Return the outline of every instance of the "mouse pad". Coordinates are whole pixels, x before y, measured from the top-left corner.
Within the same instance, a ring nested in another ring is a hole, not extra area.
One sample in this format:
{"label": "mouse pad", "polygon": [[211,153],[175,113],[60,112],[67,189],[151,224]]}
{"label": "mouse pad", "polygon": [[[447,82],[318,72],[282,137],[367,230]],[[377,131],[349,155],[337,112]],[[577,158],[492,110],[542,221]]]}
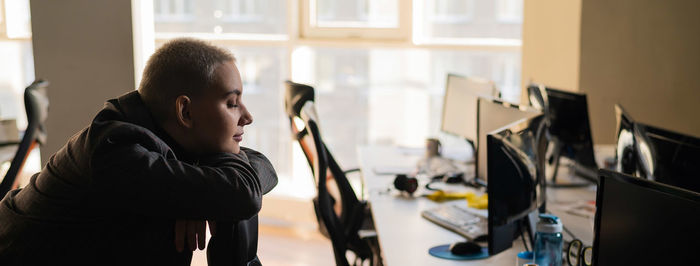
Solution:
{"label": "mouse pad", "polygon": [[468,255],[458,255],[452,254],[449,250],[449,244],[437,246],[429,249],[429,254],[436,257],[445,259],[456,260],[474,260],[483,259],[489,257],[488,248],[482,246],[482,251],[479,253]]}

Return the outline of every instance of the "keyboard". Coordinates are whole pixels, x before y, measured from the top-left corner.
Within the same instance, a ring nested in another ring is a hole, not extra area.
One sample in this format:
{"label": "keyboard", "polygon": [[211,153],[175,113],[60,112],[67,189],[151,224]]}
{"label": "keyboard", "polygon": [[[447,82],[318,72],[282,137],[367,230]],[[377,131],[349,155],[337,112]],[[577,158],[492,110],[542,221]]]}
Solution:
{"label": "keyboard", "polygon": [[486,235],[488,232],[488,223],[487,218],[475,214],[468,211],[466,206],[462,207],[452,204],[442,204],[440,206],[422,211],[421,215],[426,219],[451,231],[463,236],[469,240],[473,240],[482,235]]}

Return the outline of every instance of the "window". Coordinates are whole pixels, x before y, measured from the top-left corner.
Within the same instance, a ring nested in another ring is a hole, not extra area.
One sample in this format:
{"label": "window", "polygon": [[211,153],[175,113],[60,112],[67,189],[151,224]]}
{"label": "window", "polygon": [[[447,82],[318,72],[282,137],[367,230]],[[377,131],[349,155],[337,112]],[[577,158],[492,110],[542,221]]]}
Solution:
{"label": "window", "polygon": [[217,3],[218,9],[214,13],[214,18],[221,18],[223,21],[235,23],[260,23],[264,18],[263,7],[266,1],[246,0],[219,0]]}
{"label": "window", "polygon": [[26,119],[23,96],[24,88],[30,84],[34,79],[33,52],[32,54],[30,15],[29,4],[29,0],[15,0],[13,1],[0,1],[0,34],[0,59],[0,102],[0,119],[16,119],[19,128],[26,128]]}
{"label": "window", "polygon": [[[283,40],[287,38],[287,22],[286,1],[282,0],[221,0],[199,1],[195,3],[191,0],[155,0],[154,5],[155,34],[157,39],[166,39],[180,36],[189,36],[207,39],[268,40]],[[176,4],[177,8],[173,9],[172,4]]]}
{"label": "window", "polygon": [[523,4],[522,0],[497,0],[497,17],[499,22],[506,23],[521,24],[523,16]]}
{"label": "window", "polygon": [[26,40],[0,40],[0,71],[0,119],[16,119],[19,128],[26,128],[26,115],[24,107],[24,97],[23,99],[24,88],[30,84],[34,79],[34,72],[32,48],[31,42]]}
{"label": "window", "polygon": [[197,2],[192,8],[193,20],[186,22],[155,21],[156,44],[161,45],[170,38],[184,36],[205,38],[232,51],[237,58],[244,85],[244,98],[256,122],[248,127],[243,145],[259,150],[268,156],[278,172],[281,181],[273,193],[309,199],[316,193],[308,164],[299,147],[292,142],[289,122],[283,109],[284,81],[288,79],[314,86],[324,140],[343,168],[358,167],[356,145],[375,144],[422,146],[427,136],[443,136],[448,143],[467,146],[463,142],[440,134],[439,129],[445,83],[447,73],[481,77],[494,80],[506,101],[520,101],[520,45],[521,25],[519,21],[503,19],[511,15],[522,17],[522,0],[360,0],[356,1],[320,0],[287,1],[283,0],[213,0]]}
{"label": "window", "polygon": [[6,0],[4,1],[0,1],[0,3],[4,3],[4,8],[0,9],[5,13],[0,16],[0,22],[3,28],[4,37],[11,39],[25,39],[31,37],[31,30],[29,6],[29,0]]}
{"label": "window", "polygon": [[[22,130],[27,126],[26,112],[24,106],[24,90],[34,79],[34,64],[31,40],[31,32],[29,0],[6,0],[0,2],[0,120],[15,120],[18,128]],[[35,149],[26,159],[25,168],[29,170],[22,173],[38,172],[41,168],[39,149]],[[9,162],[0,165],[0,178],[4,176],[9,167]],[[30,177],[25,174],[20,179],[20,186],[24,186]]]}
{"label": "window", "polygon": [[376,39],[389,39],[402,40],[408,38],[410,21],[410,5],[408,1],[392,0],[359,0],[355,1],[333,0],[302,0],[301,13],[301,36],[309,38],[353,38]]}
{"label": "window", "polygon": [[161,23],[169,23],[186,22],[194,20],[194,15],[192,11],[192,4],[193,4],[191,0],[154,0],[154,20]]}
{"label": "window", "polygon": [[316,11],[311,14],[311,24],[321,27],[332,27],[378,28],[394,28],[398,27],[398,2],[395,0],[381,0],[371,1],[367,0],[353,1],[331,0],[318,0],[314,1],[310,1],[310,9]]}
{"label": "window", "polygon": [[413,38],[416,43],[425,44],[442,44],[462,46],[511,47],[520,47],[521,43],[522,21],[522,0],[415,0]]}
{"label": "window", "polygon": [[428,21],[438,24],[460,24],[468,22],[473,18],[475,8],[474,5],[474,0],[436,0],[431,2],[432,6],[431,10],[428,14]]}

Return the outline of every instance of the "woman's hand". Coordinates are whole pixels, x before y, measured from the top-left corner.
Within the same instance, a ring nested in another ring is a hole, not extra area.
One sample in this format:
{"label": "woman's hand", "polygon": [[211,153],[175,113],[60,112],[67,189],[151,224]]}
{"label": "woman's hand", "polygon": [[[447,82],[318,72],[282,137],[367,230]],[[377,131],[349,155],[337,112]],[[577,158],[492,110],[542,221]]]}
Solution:
{"label": "woman's hand", "polygon": [[175,224],[175,246],[177,251],[181,253],[184,249],[186,243],[190,251],[194,251],[197,247],[201,250],[205,249],[206,233],[206,224],[204,220],[177,220]]}

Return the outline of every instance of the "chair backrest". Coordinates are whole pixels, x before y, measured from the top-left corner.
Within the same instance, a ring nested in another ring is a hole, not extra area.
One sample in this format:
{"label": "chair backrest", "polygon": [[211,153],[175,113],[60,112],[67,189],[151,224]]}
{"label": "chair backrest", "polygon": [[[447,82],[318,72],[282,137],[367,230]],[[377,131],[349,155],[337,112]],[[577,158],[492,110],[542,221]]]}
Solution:
{"label": "chair backrest", "polygon": [[[312,147],[309,147],[312,143],[306,127],[302,125],[298,125],[298,122],[304,122],[301,119],[301,111],[305,102],[314,102],[315,93],[313,87],[303,84],[295,83],[290,81],[286,81],[285,100],[285,110],[290,121],[291,129],[293,138],[298,141],[313,172],[313,161],[315,156],[315,152],[312,152]],[[317,182],[314,180],[316,185]]]}
{"label": "chair backrest", "polygon": [[45,122],[48,116],[49,101],[46,93],[46,89],[49,83],[43,80],[37,80],[25,89],[24,98],[28,124],[16,153],[5,176],[0,183],[0,198],[4,197],[6,193],[16,186],[17,182],[17,178],[24,164],[29,153],[38,145],[45,143],[46,139],[46,131]]}
{"label": "chair backrest", "polygon": [[[293,137],[299,142],[312,170],[317,188],[316,208],[318,220],[322,230],[332,241],[337,265],[348,265],[345,253],[348,248],[348,242],[355,238],[362,221],[364,207],[357,198],[346,176],[329,151],[322,139],[314,103],[314,90],[310,86],[287,81],[285,103],[290,122]],[[303,121],[304,128],[300,129],[295,120]]]}

